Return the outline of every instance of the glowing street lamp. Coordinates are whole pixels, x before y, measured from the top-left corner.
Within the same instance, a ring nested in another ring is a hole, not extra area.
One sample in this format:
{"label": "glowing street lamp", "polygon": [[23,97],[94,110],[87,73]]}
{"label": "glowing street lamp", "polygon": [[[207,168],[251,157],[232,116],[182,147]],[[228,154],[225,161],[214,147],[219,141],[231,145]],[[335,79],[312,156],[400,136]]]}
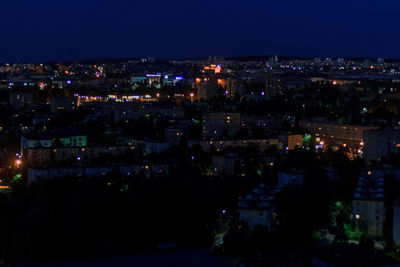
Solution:
{"label": "glowing street lamp", "polygon": [[357,214],[355,215],[356,221],[356,230],[358,230],[358,228],[360,216],[361,215]]}
{"label": "glowing street lamp", "polygon": [[19,167],[22,163],[22,162],[19,158],[17,161],[16,159],[16,163],[15,161],[17,167]]}

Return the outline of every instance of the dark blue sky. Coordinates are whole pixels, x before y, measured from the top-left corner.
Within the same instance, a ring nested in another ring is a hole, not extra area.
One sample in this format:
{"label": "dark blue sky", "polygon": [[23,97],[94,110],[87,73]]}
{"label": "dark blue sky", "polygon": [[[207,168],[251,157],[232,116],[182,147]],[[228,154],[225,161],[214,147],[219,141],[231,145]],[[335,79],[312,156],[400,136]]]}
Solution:
{"label": "dark blue sky", "polygon": [[170,0],[134,1],[112,0],[2,0],[0,7],[0,17],[2,22],[0,34],[0,61],[58,60],[115,57],[135,57],[154,56],[163,58],[194,57],[213,55],[234,56],[255,55],[323,56],[342,57],[354,56],[365,57],[400,57],[400,0],[302,0],[243,0],[239,1],[213,0]]}

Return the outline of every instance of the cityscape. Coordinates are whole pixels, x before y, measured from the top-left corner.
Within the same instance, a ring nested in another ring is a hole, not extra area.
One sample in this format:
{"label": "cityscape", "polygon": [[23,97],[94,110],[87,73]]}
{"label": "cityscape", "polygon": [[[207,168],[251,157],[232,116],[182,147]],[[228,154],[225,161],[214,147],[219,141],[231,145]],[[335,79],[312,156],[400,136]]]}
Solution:
{"label": "cityscape", "polygon": [[[391,46],[399,48],[400,40],[394,41],[386,51],[360,46],[360,55],[351,50],[322,53],[311,47],[301,50],[277,50],[272,46],[264,51],[254,50],[241,38],[226,51],[203,49],[189,56],[175,52],[168,54],[156,50],[152,56],[143,47],[151,41],[145,36],[135,40],[139,45],[126,56],[107,52],[82,55],[68,52],[69,41],[58,51],[49,49],[49,57],[45,56],[45,45],[28,56],[13,44],[12,38],[0,45],[0,202],[0,266],[310,266],[400,266],[400,54],[390,56]],[[160,33],[159,46],[181,45],[182,39],[166,38]],[[116,3],[108,6],[116,15],[125,13]],[[109,51],[126,51],[117,39]],[[213,42],[212,29],[204,31],[204,37]],[[203,14],[206,18],[213,18],[210,11]],[[95,7],[100,15],[108,11]],[[328,52],[338,45],[326,46]],[[104,32],[116,22],[104,26]],[[221,55],[203,56],[213,52]],[[83,21],[82,28],[90,25]],[[341,53],[347,56],[332,56]]]}

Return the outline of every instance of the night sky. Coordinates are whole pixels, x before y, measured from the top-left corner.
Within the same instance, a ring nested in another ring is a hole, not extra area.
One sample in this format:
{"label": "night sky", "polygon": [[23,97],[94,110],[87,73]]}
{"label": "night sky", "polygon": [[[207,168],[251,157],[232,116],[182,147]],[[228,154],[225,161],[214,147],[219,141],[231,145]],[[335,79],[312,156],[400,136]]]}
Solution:
{"label": "night sky", "polygon": [[38,61],[122,57],[138,57],[153,56],[161,58],[199,57],[211,55],[233,56],[256,55],[318,56],[345,57],[400,57],[400,0],[337,0],[333,1],[321,0],[278,0],[272,1],[264,0],[218,1],[169,0],[137,1],[107,0],[2,0],[0,7],[1,26],[0,51],[0,62],[11,61]]}

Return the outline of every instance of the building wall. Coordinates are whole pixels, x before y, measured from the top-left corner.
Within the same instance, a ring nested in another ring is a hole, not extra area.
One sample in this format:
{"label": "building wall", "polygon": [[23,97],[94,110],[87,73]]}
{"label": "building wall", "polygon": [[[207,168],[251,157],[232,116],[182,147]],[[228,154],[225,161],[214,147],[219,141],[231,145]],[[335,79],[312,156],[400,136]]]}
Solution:
{"label": "building wall", "polygon": [[281,186],[302,186],[303,182],[303,174],[291,173],[287,173],[279,172],[278,175],[278,185]]}
{"label": "building wall", "polygon": [[207,101],[216,96],[217,84],[217,80],[208,78],[198,78],[195,83],[195,87],[197,88],[197,100],[200,100]]}
{"label": "building wall", "polygon": [[237,140],[227,140],[205,141],[189,141],[188,144],[189,146],[200,145],[204,151],[210,152],[214,146],[218,151],[222,151],[229,147],[246,147],[250,145],[257,146],[259,151],[264,151],[270,148],[275,146],[279,149],[282,149],[282,144],[279,139],[254,139],[244,140],[241,139]]}
{"label": "building wall", "polygon": [[223,174],[233,176],[237,175],[240,169],[241,161],[243,161],[239,158],[235,158],[223,156],[213,156],[213,168],[214,168],[213,172],[215,175],[219,175]]}
{"label": "building wall", "polygon": [[66,112],[76,111],[77,109],[78,103],[78,99],[75,97],[52,97],[51,100],[51,111],[52,113],[56,113],[60,111],[68,111]]}
{"label": "building wall", "polygon": [[361,200],[355,199],[357,200],[353,200],[353,216],[359,214],[360,218],[359,220],[363,222],[367,225],[368,229],[368,236],[379,239],[383,237],[383,227],[385,212],[384,203],[383,201],[365,200]]}
{"label": "building wall", "polygon": [[303,144],[303,136],[301,135],[288,135],[288,150],[293,150],[297,148],[301,148]]}
{"label": "building wall", "polygon": [[222,137],[225,132],[232,136],[236,134],[240,129],[241,126],[240,113],[204,113],[202,121],[203,137],[216,138]]}
{"label": "building wall", "polygon": [[398,200],[396,200],[394,205],[393,208],[393,239],[394,243],[398,246],[400,245],[400,201]]}
{"label": "building wall", "polygon": [[326,139],[325,142],[328,139],[332,139],[334,142],[341,143],[345,143],[349,145],[359,146],[363,139],[363,132],[367,130],[373,129],[377,129],[377,127],[368,127],[360,125],[341,125],[334,123],[313,121],[307,120],[299,120],[299,126],[310,131],[311,132],[322,139]]}
{"label": "building wall", "polygon": [[[21,139],[21,153],[23,156],[23,150],[27,148],[35,148],[39,147],[50,148],[53,146],[53,142],[58,138],[44,139],[29,139],[26,137],[22,136]],[[78,135],[80,136],[72,136],[59,138],[59,139],[63,146],[70,147],[68,146],[81,147],[85,147],[87,144],[87,136],[83,135]]]}
{"label": "building wall", "polygon": [[9,96],[9,102],[12,108],[17,109],[21,109],[25,106],[28,106],[32,104],[33,102],[33,94],[31,93],[10,93]]}
{"label": "building wall", "polygon": [[241,220],[242,220],[247,223],[248,226],[250,231],[254,230],[255,226],[259,225],[266,226],[267,226],[269,230],[271,227],[272,216],[272,212],[267,209],[253,210],[239,209],[238,212]]}
{"label": "building wall", "polygon": [[366,161],[377,160],[380,158],[388,156],[390,153],[399,152],[400,148],[399,149],[398,144],[400,147],[400,131],[389,129],[385,129],[381,130],[374,130],[364,131],[363,137],[365,145],[363,151],[363,157]]}

